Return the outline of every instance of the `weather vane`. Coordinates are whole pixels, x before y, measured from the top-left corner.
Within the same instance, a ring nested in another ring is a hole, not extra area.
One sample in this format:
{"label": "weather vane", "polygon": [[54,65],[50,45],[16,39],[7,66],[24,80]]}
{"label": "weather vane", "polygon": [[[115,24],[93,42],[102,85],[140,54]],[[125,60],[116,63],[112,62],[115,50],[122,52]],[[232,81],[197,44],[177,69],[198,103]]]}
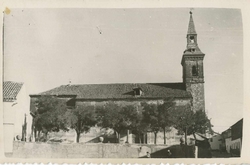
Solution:
{"label": "weather vane", "polygon": [[193,8],[190,8],[190,12],[188,13],[192,14]]}

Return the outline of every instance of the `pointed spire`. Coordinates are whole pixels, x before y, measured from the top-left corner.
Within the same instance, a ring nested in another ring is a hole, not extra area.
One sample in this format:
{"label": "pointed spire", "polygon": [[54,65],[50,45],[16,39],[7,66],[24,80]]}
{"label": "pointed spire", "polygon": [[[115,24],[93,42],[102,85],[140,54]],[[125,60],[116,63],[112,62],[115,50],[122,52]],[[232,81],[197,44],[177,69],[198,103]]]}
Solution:
{"label": "pointed spire", "polygon": [[189,23],[188,30],[187,34],[196,34],[196,32],[194,23],[192,15],[192,13],[190,10],[190,18]]}
{"label": "pointed spire", "polygon": [[198,46],[197,39],[197,34],[195,28],[194,22],[193,20],[192,13],[190,10],[189,14],[190,12],[190,18],[188,27],[187,38],[187,47],[185,51],[184,50],[184,54],[203,54],[200,50]]}

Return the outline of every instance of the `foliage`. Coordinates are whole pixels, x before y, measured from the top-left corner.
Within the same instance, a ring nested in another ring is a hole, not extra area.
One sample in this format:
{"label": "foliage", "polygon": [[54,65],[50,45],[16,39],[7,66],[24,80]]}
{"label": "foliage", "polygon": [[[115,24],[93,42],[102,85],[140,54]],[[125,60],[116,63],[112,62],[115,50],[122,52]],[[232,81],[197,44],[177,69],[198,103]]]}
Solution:
{"label": "foliage", "polygon": [[[79,142],[80,134],[89,131],[91,127],[97,125],[103,128],[108,128],[112,129],[116,132],[119,142],[121,132],[128,129],[139,136],[140,141],[141,135],[146,134],[148,130],[154,132],[155,136],[155,145],[156,143],[157,134],[160,130],[164,130],[164,143],[166,143],[165,138],[165,133],[168,128],[173,126],[180,132],[185,134],[185,136],[196,133],[205,133],[205,131],[210,130],[212,126],[204,111],[193,112],[190,105],[184,106],[175,106],[173,100],[165,100],[163,104],[157,104],[141,103],[141,107],[130,105],[119,105],[114,102],[109,102],[103,106],[96,107],[88,105],[79,105],[72,109],[67,109],[66,103],[64,99],[59,99],[52,96],[43,96],[37,99],[37,110],[35,113],[34,123],[35,129],[38,133],[42,132],[47,135],[48,132],[55,132],[61,130],[67,131],[68,128],[75,129],[77,136],[76,142]],[[137,108],[143,108],[140,110]]]}
{"label": "foliage", "polygon": [[174,127],[182,133],[186,134],[185,135],[185,142],[187,137],[187,135],[191,135],[192,133],[195,137],[195,133],[204,133],[208,130],[211,130],[212,124],[211,126],[210,121],[207,116],[205,112],[201,110],[194,112],[191,108],[191,106],[184,106],[180,107],[176,107],[174,113],[173,111],[173,115]]}
{"label": "foliage", "polygon": [[173,119],[172,115],[174,110],[174,106],[175,104],[172,99],[170,100],[168,100],[164,101],[164,103],[158,106],[158,113],[159,111],[158,121],[160,126],[163,130],[164,134],[164,144],[166,144],[166,131],[167,127],[169,129],[174,123],[173,124]]}
{"label": "foliage", "polygon": [[160,131],[161,127],[159,119],[159,117],[160,113],[159,115],[158,105],[156,104],[150,104],[144,103],[142,104],[143,108],[143,113],[142,111],[143,117],[143,122],[148,123],[148,127],[153,133],[154,131],[155,136],[155,140],[154,142],[156,145],[157,133]]}
{"label": "foliage", "polygon": [[131,130],[133,132],[131,133],[137,134],[140,142],[142,141],[141,136],[146,134],[148,130],[148,122],[147,124],[144,120],[143,122],[143,115],[141,111],[139,110],[139,106],[134,106],[131,105],[123,107],[123,111],[122,114],[123,114],[126,121],[128,121],[127,124],[128,122],[127,128]]}
{"label": "foliage", "polygon": [[172,114],[174,110],[174,104],[175,106],[174,102],[170,101],[167,101],[162,104],[158,106],[159,117],[158,115],[159,125],[163,128],[169,126],[171,126],[173,124],[172,115]]}
{"label": "foliage", "polygon": [[193,127],[195,123],[194,122],[194,113],[191,108],[191,106],[187,105],[188,106],[184,106],[176,107],[175,110],[172,115],[174,126],[180,133],[187,133],[187,135],[189,135],[193,133]]}
{"label": "foliage", "polygon": [[167,99],[169,100],[164,100],[163,104],[152,104],[144,103],[142,104],[143,108],[143,120],[141,120],[145,123],[148,123],[148,128],[155,133],[155,145],[156,143],[157,133],[161,130],[163,130],[164,134],[164,144],[166,144],[166,129],[170,127],[174,124],[172,118],[173,118],[172,115],[174,110],[174,106],[175,104],[173,101],[173,99]]}
{"label": "foliage", "polygon": [[113,102],[110,102],[105,105],[106,106],[100,107],[98,107],[97,110],[99,121],[98,125],[102,127],[103,128],[110,128],[114,130],[117,134],[118,142],[120,142],[120,132],[128,128],[128,126],[130,123],[126,118],[124,115],[124,111],[121,106],[118,105]]}
{"label": "foliage", "polygon": [[143,108],[143,113],[142,111],[143,117],[143,121],[148,123],[149,124],[149,128],[154,132],[158,132],[160,129],[160,123],[158,119],[159,116],[158,105],[154,104],[150,104],[144,103],[142,104]]}
{"label": "foliage", "polygon": [[47,136],[48,132],[57,132],[60,130],[64,130],[64,131],[68,130],[66,123],[66,120],[64,115],[67,109],[65,102],[65,101],[52,96],[42,96],[38,98],[36,102],[37,107],[37,111],[35,113],[34,122],[35,130],[39,132],[39,133],[42,132]]}
{"label": "foliage", "polygon": [[213,133],[212,126],[213,128],[213,126],[207,116],[205,112],[201,110],[197,111],[196,111],[194,115],[194,121],[193,132],[202,133],[206,133],[204,132],[209,131],[209,133]]}
{"label": "foliage", "polygon": [[83,105],[79,105],[75,107],[77,108],[70,109],[67,111],[65,116],[67,116],[68,125],[69,125],[71,129],[75,129],[77,135],[76,139],[77,143],[79,142],[80,134],[89,131],[91,127],[95,126],[97,123],[97,116],[95,112],[95,107],[93,106]]}

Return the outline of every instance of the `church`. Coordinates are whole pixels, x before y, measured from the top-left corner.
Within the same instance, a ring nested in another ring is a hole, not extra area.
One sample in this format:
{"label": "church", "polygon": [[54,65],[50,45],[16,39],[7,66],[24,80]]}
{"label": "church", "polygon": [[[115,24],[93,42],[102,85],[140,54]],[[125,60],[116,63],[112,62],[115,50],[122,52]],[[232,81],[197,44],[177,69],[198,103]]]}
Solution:
{"label": "church", "polygon": [[[204,84],[204,80],[203,61],[205,54],[201,52],[200,48],[198,46],[197,34],[192,14],[190,11],[190,16],[186,38],[187,44],[186,48],[183,53],[181,61],[183,78],[183,82],[173,83],[134,83],[100,84],[80,84],[76,85],[72,84],[62,85],[53,89],[38,94],[30,95],[31,101],[30,107],[31,115],[36,109],[35,100],[44,95],[56,96],[67,100],[67,105],[75,107],[76,106],[84,104],[96,106],[103,105],[111,101],[121,105],[134,105],[139,106],[143,102],[158,104],[162,103],[164,100],[172,98],[177,106],[191,105],[193,111],[197,111],[200,110],[205,111]],[[152,144],[153,138],[149,131],[146,140],[146,144]],[[157,140],[157,144],[163,143],[163,140],[160,135]],[[130,143],[134,142],[132,139]]]}

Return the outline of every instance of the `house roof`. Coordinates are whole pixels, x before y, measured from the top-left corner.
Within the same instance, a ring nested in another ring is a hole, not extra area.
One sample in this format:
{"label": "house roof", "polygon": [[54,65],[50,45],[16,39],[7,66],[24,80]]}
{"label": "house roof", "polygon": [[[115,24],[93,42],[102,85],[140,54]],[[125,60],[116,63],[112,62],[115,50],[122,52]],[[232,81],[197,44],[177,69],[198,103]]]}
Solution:
{"label": "house roof", "polygon": [[[185,90],[185,87],[183,83],[140,83],[136,84],[128,83],[126,84],[93,84],[71,85],[63,85],[47,91],[45,92],[40,93],[37,95],[46,95],[69,96],[75,96],[77,100],[78,99],[118,99],[135,98],[135,94],[134,89],[139,87],[142,91],[142,95],[140,97],[141,98],[167,98],[171,97],[178,98],[188,98],[192,97],[190,93]],[[34,96],[38,96],[36,95],[31,95],[31,97]]]}
{"label": "house roof", "polygon": [[23,85],[23,83],[18,82],[6,81],[4,82],[3,83],[3,101],[5,102],[9,102],[14,101],[18,98],[16,98],[21,89]]}

